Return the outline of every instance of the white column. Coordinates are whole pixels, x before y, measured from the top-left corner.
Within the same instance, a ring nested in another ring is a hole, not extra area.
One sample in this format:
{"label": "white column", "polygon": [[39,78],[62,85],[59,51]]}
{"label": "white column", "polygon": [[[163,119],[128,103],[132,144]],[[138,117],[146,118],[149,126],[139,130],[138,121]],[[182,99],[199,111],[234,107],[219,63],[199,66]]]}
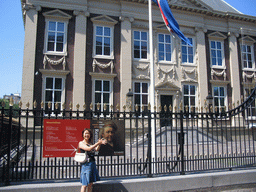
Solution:
{"label": "white column", "polygon": [[38,16],[37,11],[38,11],[42,10],[40,6],[36,7],[25,5],[24,10],[25,8],[25,35],[24,46],[23,65],[22,86],[21,100],[25,105],[28,101],[30,104],[31,107],[33,103],[34,85],[35,66],[36,46],[37,26]]}
{"label": "white column", "polygon": [[129,88],[132,88],[132,34],[131,23],[132,23],[134,19],[132,18],[127,18],[122,16],[120,17],[121,23],[121,38],[120,65],[120,80],[121,84],[120,95],[120,104],[121,106],[126,105],[126,95],[129,91]]}
{"label": "white column", "polygon": [[230,73],[232,92],[232,103],[237,103],[235,102],[240,101],[241,96],[240,87],[239,69],[238,55],[237,40],[238,34],[230,33],[229,34],[229,41],[230,59]]}
{"label": "white column", "polygon": [[207,76],[207,64],[206,55],[206,51],[205,46],[206,48],[205,41],[205,35],[206,29],[204,32],[203,28],[196,28],[196,36],[197,46],[196,57],[198,69],[198,85],[199,95],[200,105],[202,106],[198,106],[199,108],[204,105],[204,100],[205,100],[208,94],[208,80],[209,80]]}
{"label": "white column", "polygon": [[87,16],[89,16],[89,14],[87,11],[86,13],[78,11],[73,11],[76,16],[75,34],[74,51],[74,72],[73,76],[74,80],[73,95],[73,107],[75,108],[76,104],[80,104],[81,107],[84,104],[85,100],[85,81],[86,61],[86,30]]}

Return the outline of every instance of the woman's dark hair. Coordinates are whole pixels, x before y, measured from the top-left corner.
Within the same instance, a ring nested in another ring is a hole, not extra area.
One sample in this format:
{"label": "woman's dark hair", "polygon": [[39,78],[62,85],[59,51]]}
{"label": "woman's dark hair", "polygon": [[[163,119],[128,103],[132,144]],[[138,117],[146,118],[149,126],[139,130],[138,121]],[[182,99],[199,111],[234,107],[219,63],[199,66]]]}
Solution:
{"label": "woman's dark hair", "polygon": [[87,131],[88,131],[90,135],[89,142],[91,142],[93,137],[93,134],[91,130],[87,128],[85,128],[82,132],[82,136],[84,139],[84,132]]}

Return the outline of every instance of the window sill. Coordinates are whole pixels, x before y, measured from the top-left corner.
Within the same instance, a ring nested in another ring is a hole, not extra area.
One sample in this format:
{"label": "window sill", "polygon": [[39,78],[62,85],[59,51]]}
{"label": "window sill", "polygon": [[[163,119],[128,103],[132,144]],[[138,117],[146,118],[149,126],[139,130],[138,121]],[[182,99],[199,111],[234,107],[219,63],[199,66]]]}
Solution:
{"label": "window sill", "polygon": [[113,55],[109,56],[101,55],[93,55],[93,59],[106,59],[113,60],[114,58],[114,56]]}
{"label": "window sill", "polygon": [[67,56],[67,52],[45,52],[44,50],[44,55],[48,55],[57,56]]}

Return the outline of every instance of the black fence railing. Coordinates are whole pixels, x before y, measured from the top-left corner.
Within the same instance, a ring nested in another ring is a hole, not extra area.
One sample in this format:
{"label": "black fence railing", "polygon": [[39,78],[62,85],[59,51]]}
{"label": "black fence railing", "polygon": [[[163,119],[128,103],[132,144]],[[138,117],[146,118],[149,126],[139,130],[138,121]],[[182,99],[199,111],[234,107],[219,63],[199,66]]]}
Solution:
{"label": "black fence railing", "polygon": [[0,150],[0,172],[1,182],[8,184],[12,181],[64,179],[76,179],[80,178],[80,165],[73,160],[73,157],[46,157],[43,155],[44,151],[44,139],[45,129],[44,120],[85,120],[90,120],[95,126],[94,136],[100,137],[100,123],[107,121],[112,121],[124,127],[118,132],[122,149],[111,155],[100,155],[96,156],[96,162],[101,177],[117,177],[140,176],[166,175],[174,173],[183,174],[190,172],[200,172],[204,171],[225,169],[230,170],[236,168],[255,167],[256,163],[256,118],[251,111],[255,109],[255,89],[249,98],[236,107],[230,110],[224,109],[217,113],[211,106],[208,108],[194,109],[189,113],[186,107],[169,107],[170,111],[166,108],[152,111],[148,110],[143,112],[127,110],[120,112],[118,106],[115,110],[110,106],[108,112],[93,111],[90,109],[79,110],[79,105],[76,110],[59,110],[57,105],[56,110],[52,111],[40,109],[34,104],[33,109],[29,109],[29,105],[24,109],[13,109],[11,105],[7,114],[2,106],[0,117],[0,139],[1,143]]}

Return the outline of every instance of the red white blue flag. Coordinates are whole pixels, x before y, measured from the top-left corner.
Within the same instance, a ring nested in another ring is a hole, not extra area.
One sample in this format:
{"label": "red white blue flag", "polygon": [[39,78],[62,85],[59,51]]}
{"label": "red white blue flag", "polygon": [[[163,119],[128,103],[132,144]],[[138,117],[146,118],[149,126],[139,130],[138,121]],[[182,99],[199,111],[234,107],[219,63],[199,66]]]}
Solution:
{"label": "red white blue flag", "polygon": [[172,13],[168,3],[167,0],[153,0],[158,6],[159,8],[164,21],[167,27],[170,32],[174,32],[178,37],[187,43],[187,44],[192,45],[190,41],[187,37],[185,37],[183,33],[180,31],[179,26]]}

